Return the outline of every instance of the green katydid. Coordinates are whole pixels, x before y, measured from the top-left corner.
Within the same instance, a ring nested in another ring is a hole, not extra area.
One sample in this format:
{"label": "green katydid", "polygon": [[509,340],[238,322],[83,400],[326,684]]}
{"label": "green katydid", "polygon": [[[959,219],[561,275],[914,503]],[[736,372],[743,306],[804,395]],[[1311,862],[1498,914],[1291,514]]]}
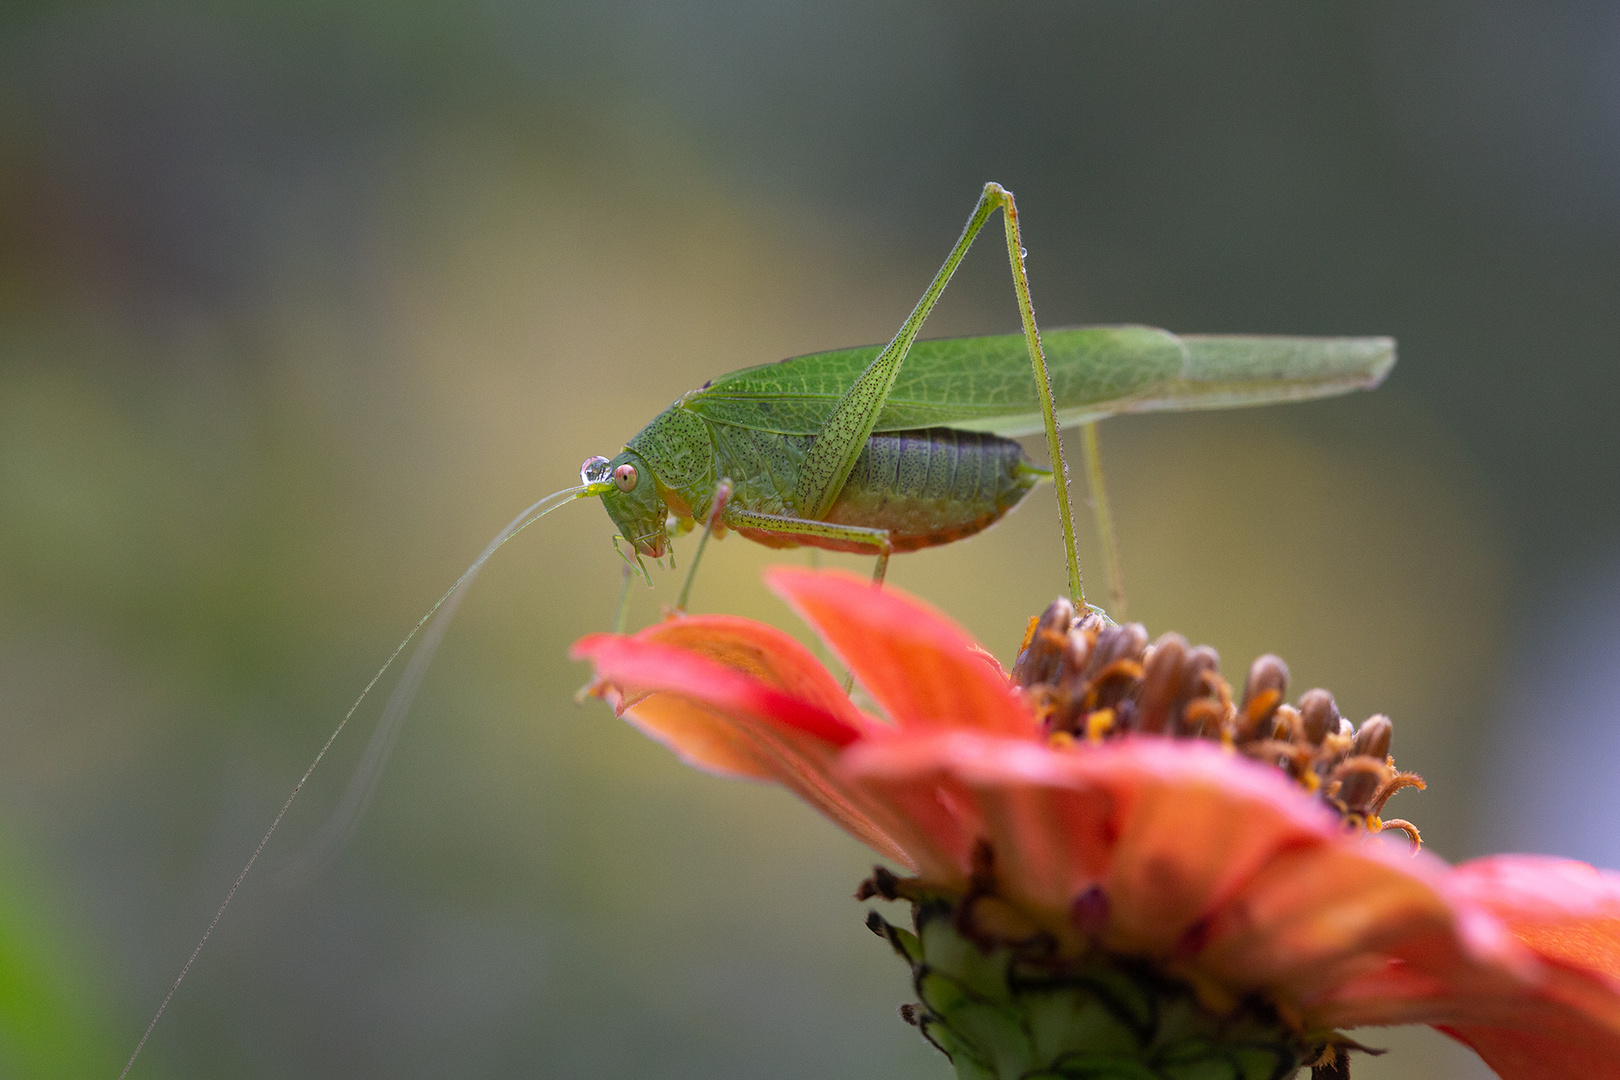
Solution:
{"label": "green katydid", "polygon": [[[1055,473],[1032,465],[1011,437],[1044,431],[1060,489],[1058,501],[1073,599],[1084,602],[1058,429],[1086,424],[1085,457],[1112,579],[1119,577],[1096,447],[1095,420],[1123,412],[1215,408],[1321,397],[1378,385],[1395,361],[1389,338],[1185,337],[1142,326],[1077,327],[1039,333],[1035,324],[1012,195],[989,183],[955,247],[907,320],[890,343],[803,356],[722,376],[683,396],[631,439],[615,459],[591,458],[581,468],[587,494],[600,494],[614,523],[638,556],[660,557],[668,547],[667,522],[672,513],[684,530],[704,520],[707,535],[729,529],[772,547],[810,546],[878,555],[875,579],[881,582],[889,554],[960,540],[999,520],[1039,482]],[[981,227],[998,206],[1004,210],[1008,251],[1024,334],[917,341],[918,332]],[[684,608],[698,560],[695,556],[676,607]]]}
{"label": "green katydid", "polygon": [[[1056,477],[1071,596],[1084,605],[1059,428],[1084,424],[1087,471],[1112,578],[1118,577],[1097,449],[1094,421],[1121,412],[1231,407],[1309,399],[1377,386],[1395,362],[1390,339],[1182,336],[1142,326],[1079,327],[1039,333],[1035,323],[1013,195],[990,183],[945,263],[889,344],[825,352],[734,372],[682,397],[635,436],[615,459],[587,458],[579,485],[547,496],[518,515],[423,616],[362,691],[315,757],[264,835],[146,1029],[119,1078],[126,1076],[173,995],[302,787],[366,696],[420,631],[421,636],[342,802],[313,847],[330,852],[345,838],[364,810],[410,702],[464,592],[496,550],[538,518],[579,497],[600,496],[636,561],[665,554],[671,514],[684,530],[704,521],[697,555],[709,537],[729,529],[773,547],[807,546],[877,554],[876,580],[881,581],[890,554],[950,542],[979,531],[1003,517],[1041,480]],[[1001,208],[1022,334],[918,342],[918,332],[981,228]],[[1033,466],[1012,437],[1044,431],[1053,470]],[[677,606],[684,608],[699,558],[693,557]]]}

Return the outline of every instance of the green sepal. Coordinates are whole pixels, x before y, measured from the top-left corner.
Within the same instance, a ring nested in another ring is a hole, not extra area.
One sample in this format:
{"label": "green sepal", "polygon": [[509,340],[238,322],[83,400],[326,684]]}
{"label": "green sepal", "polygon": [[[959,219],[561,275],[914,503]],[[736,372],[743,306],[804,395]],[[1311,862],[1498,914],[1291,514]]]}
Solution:
{"label": "green sepal", "polygon": [[876,911],[868,911],[867,925],[875,934],[886,939],[901,958],[914,967],[922,962],[923,952],[921,943],[914,933],[890,923]]}
{"label": "green sepal", "polygon": [[1221,1014],[1204,1007],[1193,987],[1143,961],[1096,950],[1077,958],[1056,959],[1048,942],[998,943],[962,922],[949,896],[913,894],[914,934],[888,923],[873,911],[868,921],[911,966],[919,1003],[907,1015],[952,1062],[959,1080],[1285,1080],[1338,1036],[1330,1032],[1300,1032],[1287,1026],[1265,1002],[1250,999]]}

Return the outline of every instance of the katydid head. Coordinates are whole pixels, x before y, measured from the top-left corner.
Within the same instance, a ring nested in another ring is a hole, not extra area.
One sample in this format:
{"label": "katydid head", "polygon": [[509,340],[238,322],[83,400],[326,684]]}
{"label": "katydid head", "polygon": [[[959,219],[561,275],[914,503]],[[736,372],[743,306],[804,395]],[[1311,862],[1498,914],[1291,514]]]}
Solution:
{"label": "katydid head", "polygon": [[592,479],[612,484],[601,495],[604,505],[622,537],[631,543],[637,553],[655,559],[661,557],[668,548],[667,522],[668,508],[658,489],[652,470],[641,456],[627,449],[610,461],[599,457],[587,460],[582,469],[582,475],[590,474]]}

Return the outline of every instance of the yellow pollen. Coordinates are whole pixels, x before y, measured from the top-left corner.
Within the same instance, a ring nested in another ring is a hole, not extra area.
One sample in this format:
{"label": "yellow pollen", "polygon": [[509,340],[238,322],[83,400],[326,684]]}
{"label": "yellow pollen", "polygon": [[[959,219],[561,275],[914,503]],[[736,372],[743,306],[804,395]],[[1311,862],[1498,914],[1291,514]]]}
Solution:
{"label": "yellow pollen", "polygon": [[1040,621],[1039,616],[1031,616],[1029,620],[1021,643],[1018,652],[1021,654],[1027,650],[1033,641]]}
{"label": "yellow pollen", "polygon": [[1245,710],[1246,717],[1253,723],[1257,723],[1266,716],[1274,712],[1277,706],[1282,700],[1282,693],[1276,689],[1269,689],[1262,692],[1249,702]]}
{"label": "yellow pollen", "polygon": [[1048,698],[1043,698],[1034,704],[1035,720],[1044,727],[1054,711],[1054,703]]}
{"label": "yellow pollen", "polygon": [[1087,741],[1094,744],[1102,742],[1105,735],[1114,727],[1115,715],[1113,709],[1103,709],[1090,713],[1086,719],[1086,733]]}

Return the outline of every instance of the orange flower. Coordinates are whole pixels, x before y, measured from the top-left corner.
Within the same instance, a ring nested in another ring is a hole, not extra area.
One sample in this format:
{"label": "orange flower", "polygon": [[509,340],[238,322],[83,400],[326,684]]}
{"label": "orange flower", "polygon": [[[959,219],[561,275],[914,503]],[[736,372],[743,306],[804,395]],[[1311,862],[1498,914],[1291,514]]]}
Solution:
{"label": "orange flower", "polygon": [[767,580],[843,660],[888,719],[861,712],[809,651],[777,629],[731,616],[698,616],[667,621],[632,636],[594,635],[575,644],[573,655],[596,663],[596,691],[632,722],[692,764],[718,773],[779,781],[878,852],[918,876],[903,895],[995,899],[985,914],[1001,938],[1046,941],[1055,962],[1095,952],[1146,961],[1191,987],[1209,1009],[1242,999],[1265,1001],[1291,1030],[1318,1032],[1363,1025],[1427,1022],[1468,1044],[1505,1078],[1620,1077],[1620,876],[1563,860],[1508,855],[1450,867],[1423,852],[1415,856],[1356,830],[1281,770],[1240,756],[1218,742],[1137,735],[1100,742],[1052,737],[992,658],[948,618],[892,589],[880,591],[848,575],[777,568]]}

